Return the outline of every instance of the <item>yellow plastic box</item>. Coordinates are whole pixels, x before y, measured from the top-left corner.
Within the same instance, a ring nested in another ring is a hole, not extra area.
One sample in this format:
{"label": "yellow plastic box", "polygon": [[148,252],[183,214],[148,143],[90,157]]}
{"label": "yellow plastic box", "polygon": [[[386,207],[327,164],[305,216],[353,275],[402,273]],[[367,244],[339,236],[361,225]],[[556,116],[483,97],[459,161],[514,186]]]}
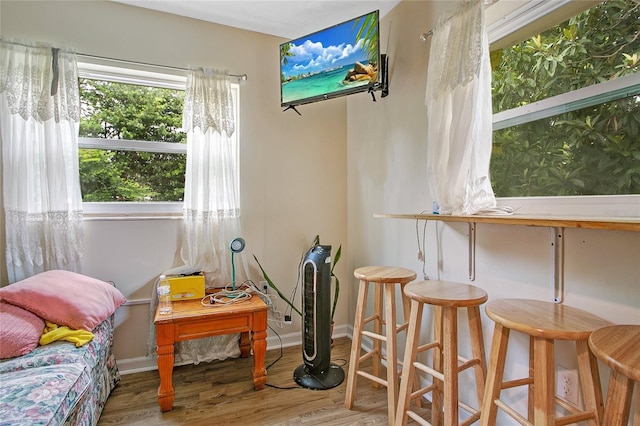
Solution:
{"label": "yellow plastic box", "polygon": [[205,295],[205,278],[203,274],[200,275],[167,277],[170,285],[170,295],[172,301],[199,299],[203,298]]}

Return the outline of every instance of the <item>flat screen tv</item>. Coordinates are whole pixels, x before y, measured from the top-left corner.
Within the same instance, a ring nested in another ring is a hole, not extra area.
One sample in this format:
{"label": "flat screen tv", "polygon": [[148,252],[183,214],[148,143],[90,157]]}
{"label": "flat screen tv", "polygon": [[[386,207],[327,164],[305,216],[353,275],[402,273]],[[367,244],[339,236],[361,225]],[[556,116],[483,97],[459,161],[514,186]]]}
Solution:
{"label": "flat screen tv", "polygon": [[359,92],[365,92],[378,85],[378,65],[380,61],[379,32],[379,10],[364,15],[280,45],[281,107],[291,107]]}

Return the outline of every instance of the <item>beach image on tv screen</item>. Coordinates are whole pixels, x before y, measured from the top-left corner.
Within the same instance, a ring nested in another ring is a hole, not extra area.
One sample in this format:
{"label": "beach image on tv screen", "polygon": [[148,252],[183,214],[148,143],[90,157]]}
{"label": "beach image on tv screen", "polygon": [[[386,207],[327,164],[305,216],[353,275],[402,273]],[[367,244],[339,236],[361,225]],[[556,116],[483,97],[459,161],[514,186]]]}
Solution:
{"label": "beach image on tv screen", "polygon": [[379,47],[378,49],[378,30],[377,11],[304,37],[280,45],[281,75],[281,94],[282,104],[294,104],[298,101],[328,95],[336,94],[342,91],[350,91],[377,81]]}

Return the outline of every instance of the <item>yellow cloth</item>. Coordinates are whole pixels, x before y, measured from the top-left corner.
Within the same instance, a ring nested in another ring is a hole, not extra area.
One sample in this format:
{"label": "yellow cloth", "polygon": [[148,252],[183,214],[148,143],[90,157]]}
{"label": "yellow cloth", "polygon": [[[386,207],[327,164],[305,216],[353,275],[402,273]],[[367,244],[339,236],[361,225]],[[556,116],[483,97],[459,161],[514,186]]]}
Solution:
{"label": "yellow cloth", "polygon": [[46,325],[39,341],[40,345],[45,345],[53,342],[57,340],[64,340],[75,343],[76,347],[80,347],[92,340],[94,336],[91,332],[84,330],[75,330],[65,326],[60,326],[45,320]]}

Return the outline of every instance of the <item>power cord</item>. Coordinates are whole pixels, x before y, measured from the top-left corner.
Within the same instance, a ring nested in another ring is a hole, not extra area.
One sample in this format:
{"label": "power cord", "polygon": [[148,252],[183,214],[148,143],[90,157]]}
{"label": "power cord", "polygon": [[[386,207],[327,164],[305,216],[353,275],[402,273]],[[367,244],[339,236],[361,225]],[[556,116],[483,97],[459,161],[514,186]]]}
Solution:
{"label": "power cord", "polygon": [[250,279],[247,279],[243,284],[243,286],[246,286],[248,292],[258,295],[268,307],[271,314],[272,318],[268,318],[268,321],[275,322],[281,329],[283,326],[283,314],[275,307],[274,301],[278,299],[277,294],[265,292]]}
{"label": "power cord", "polygon": [[223,306],[241,302],[251,299],[253,293],[259,293],[260,295],[264,295],[256,285],[250,280],[246,280],[234,290],[229,288],[230,284],[228,284],[221,290],[215,293],[205,295],[201,300],[201,304],[204,306]]}
{"label": "power cord", "polygon": [[[310,249],[314,247],[313,243],[300,257],[300,261],[299,262],[297,275],[296,284],[288,300],[294,303],[296,295],[302,279],[302,267],[306,254]],[[285,309],[285,318],[291,318],[292,312],[293,312],[293,308],[287,304],[287,306]]]}
{"label": "power cord", "polygon": [[206,295],[201,299],[201,304],[204,306],[216,307],[217,306],[225,306],[245,301],[251,299],[252,295],[248,292],[243,290],[239,290],[231,291],[222,290],[217,293]]}
{"label": "power cord", "polygon": [[[299,263],[297,275],[296,284],[288,300],[294,303],[296,294],[301,282],[302,278],[302,263],[303,265],[305,254],[306,256],[306,251],[301,255]],[[287,304],[287,306],[285,309],[285,316],[290,318],[293,312],[293,308]],[[313,247],[312,245],[309,249]]]}
{"label": "power cord", "polygon": [[[416,233],[418,254],[417,256],[419,261],[422,263],[422,271],[424,280],[429,280],[429,277],[426,272],[426,229],[428,221],[424,219],[424,223],[422,231],[422,244],[420,240],[419,225],[420,220],[416,220]],[[420,214],[427,212],[424,209]]]}
{"label": "power cord", "polygon": [[[266,367],[267,371],[280,360],[283,356],[283,343],[281,338],[279,334],[269,325],[267,326],[275,333],[279,340],[280,344],[280,352],[277,358]],[[267,386],[273,388],[283,390],[298,389],[301,387],[299,386],[294,386],[284,387],[267,383],[264,384]],[[267,377],[269,377],[268,374]]]}
{"label": "power cord", "polygon": [[[268,326],[276,335],[278,337],[280,344],[280,352],[277,358],[269,364],[266,368],[267,371],[280,360],[284,356],[283,351],[283,343],[281,338],[279,334],[270,326]],[[298,385],[294,386],[282,386],[274,385],[269,383],[265,383],[266,386],[273,388],[283,390],[300,389],[303,387]],[[345,367],[348,363],[348,361],[342,358],[336,358],[334,364],[340,367]],[[342,362],[339,364],[336,362],[338,361]]]}
{"label": "power cord", "polygon": [[507,206],[499,206],[497,207],[484,209],[474,212],[475,215],[513,215],[515,211],[513,207]]}

